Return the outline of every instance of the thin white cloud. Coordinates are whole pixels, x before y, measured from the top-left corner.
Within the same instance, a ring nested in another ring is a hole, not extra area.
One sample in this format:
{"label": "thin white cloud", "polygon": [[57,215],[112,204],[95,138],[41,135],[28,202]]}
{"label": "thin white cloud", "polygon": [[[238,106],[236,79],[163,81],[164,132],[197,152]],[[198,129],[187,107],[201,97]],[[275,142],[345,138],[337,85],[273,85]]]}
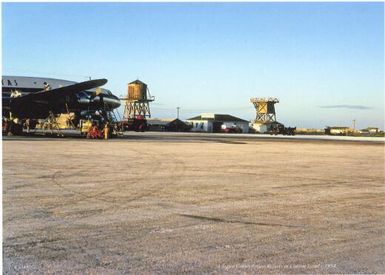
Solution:
{"label": "thin white cloud", "polygon": [[340,105],[327,105],[319,106],[320,108],[333,109],[348,109],[361,110],[365,110],[372,109],[372,107],[361,105],[353,105],[344,104]]}

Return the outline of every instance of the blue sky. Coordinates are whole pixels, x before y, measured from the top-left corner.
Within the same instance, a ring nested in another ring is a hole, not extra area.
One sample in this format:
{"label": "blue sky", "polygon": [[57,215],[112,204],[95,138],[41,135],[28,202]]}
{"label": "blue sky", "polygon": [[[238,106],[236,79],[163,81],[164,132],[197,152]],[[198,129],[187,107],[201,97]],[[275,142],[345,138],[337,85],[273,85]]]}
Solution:
{"label": "blue sky", "polygon": [[373,126],[383,128],[384,121],[384,3],[2,3],[2,64],[3,74],[53,77],[79,81],[86,80],[88,75],[94,78],[106,77],[109,81],[105,86],[117,95],[125,95],[128,83],[138,78],[148,84],[151,94],[157,98],[151,106],[153,117],[176,117],[176,106],[181,106],[181,117],[185,119],[203,112],[229,113],[248,120],[255,119],[255,110],[249,99],[253,97],[275,96],[281,100],[276,106],[278,120],[288,125],[300,127],[319,127],[339,125],[351,126],[354,118],[358,128]]}

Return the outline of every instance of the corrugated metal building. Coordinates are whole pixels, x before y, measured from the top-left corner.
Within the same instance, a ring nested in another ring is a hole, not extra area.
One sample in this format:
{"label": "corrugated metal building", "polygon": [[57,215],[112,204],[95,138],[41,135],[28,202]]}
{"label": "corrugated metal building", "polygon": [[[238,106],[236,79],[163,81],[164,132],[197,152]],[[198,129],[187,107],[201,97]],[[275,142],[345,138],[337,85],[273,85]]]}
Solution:
{"label": "corrugated metal building", "polygon": [[241,129],[243,133],[249,133],[249,122],[234,116],[226,114],[203,113],[200,115],[186,120],[192,125],[191,131],[196,132],[221,132],[224,126],[229,128],[232,127],[237,127]]}

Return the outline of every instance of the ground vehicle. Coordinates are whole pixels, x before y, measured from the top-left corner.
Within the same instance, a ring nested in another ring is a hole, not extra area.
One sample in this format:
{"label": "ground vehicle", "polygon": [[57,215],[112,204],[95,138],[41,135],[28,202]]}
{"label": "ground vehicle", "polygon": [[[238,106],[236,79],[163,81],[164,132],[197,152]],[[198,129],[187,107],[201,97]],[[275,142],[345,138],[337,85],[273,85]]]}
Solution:
{"label": "ground vehicle", "polygon": [[269,132],[267,132],[271,135],[276,135],[280,134],[285,135],[290,135],[294,136],[295,134],[296,127],[286,127],[282,124],[273,124]]}
{"label": "ground vehicle", "polygon": [[226,133],[242,133],[242,129],[241,128],[234,124],[222,124],[221,127],[221,132]]}
{"label": "ground vehicle", "polygon": [[144,116],[137,116],[134,118],[129,118],[125,120],[119,122],[119,124],[124,131],[132,131],[143,132],[148,130],[149,128],[147,121]]}

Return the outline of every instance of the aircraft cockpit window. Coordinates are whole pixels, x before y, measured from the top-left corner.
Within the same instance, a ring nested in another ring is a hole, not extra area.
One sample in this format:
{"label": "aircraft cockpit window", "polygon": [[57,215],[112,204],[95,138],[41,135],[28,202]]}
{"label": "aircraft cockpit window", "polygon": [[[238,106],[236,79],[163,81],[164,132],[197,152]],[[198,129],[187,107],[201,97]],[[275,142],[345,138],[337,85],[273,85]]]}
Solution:
{"label": "aircraft cockpit window", "polygon": [[89,96],[86,92],[82,91],[82,92],[77,93],[77,96],[79,99],[83,97],[88,98]]}

